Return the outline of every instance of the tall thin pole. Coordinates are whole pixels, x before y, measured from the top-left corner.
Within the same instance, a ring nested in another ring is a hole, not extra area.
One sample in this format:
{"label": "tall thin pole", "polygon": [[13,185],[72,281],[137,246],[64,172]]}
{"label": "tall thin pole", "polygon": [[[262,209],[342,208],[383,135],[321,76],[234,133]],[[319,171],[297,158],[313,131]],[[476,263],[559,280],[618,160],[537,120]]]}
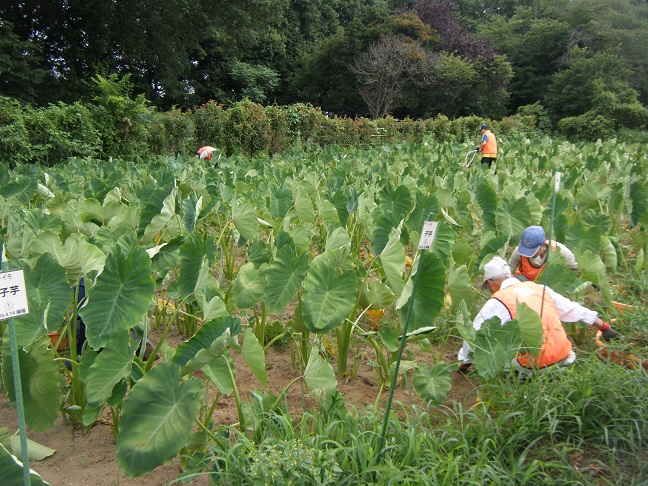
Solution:
{"label": "tall thin pole", "polygon": [[[23,481],[25,486],[30,486],[31,482],[29,462],[29,458],[24,410],[20,369],[15,326],[13,318],[8,318],[8,326],[12,367],[14,384],[16,408],[17,409],[23,468]],[[0,251],[0,267],[3,271],[7,271],[7,264],[2,257],[3,247]]]}

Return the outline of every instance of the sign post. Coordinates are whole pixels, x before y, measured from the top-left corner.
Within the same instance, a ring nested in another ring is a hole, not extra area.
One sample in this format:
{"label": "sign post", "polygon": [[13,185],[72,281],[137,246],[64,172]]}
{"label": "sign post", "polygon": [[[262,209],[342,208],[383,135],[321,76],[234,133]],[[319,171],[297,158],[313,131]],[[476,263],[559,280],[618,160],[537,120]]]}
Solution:
{"label": "sign post", "polygon": [[[421,268],[417,268],[412,288],[412,293],[409,300],[404,322],[400,344],[393,372],[392,381],[389,394],[377,450],[376,462],[382,457],[391,406],[398,376],[399,366],[406,342],[407,334],[411,312],[413,306],[420,275],[422,271]],[[419,266],[425,251],[432,247],[436,234],[439,222],[425,221],[419,243],[418,250],[420,250],[419,259]],[[431,212],[428,217],[432,216]]]}
{"label": "sign post", "polygon": [[[16,407],[18,415],[18,419],[21,447],[24,485],[31,486],[31,480],[29,462],[29,455],[26,431],[20,370],[15,326],[13,317],[29,313],[24,278],[23,270],[0,272],[0,320],[8,319],[8,326],[13,374]],[[2,261],[2,270],[6,270],[6,263]]]}

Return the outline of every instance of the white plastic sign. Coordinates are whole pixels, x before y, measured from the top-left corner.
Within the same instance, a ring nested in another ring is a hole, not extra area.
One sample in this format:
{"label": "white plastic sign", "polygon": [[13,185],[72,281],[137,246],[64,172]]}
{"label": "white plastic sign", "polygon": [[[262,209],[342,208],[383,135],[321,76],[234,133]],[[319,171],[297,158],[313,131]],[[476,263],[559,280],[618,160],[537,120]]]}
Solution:
{"label": "white plastic sign", "polygon": [[554,192],[557,193],[558,193],[560,189],[561,177],[562,173],[560,172],[556,172],[555,175],[555,183]]}
{"label": "white plastic sign", "polygon": [[423,229],[418,248],[420,250],[425,250],[430,249],[434,241],[437,232],[438,222],[426,221],[424,223]]}
{"label": "white plastic sign", "polygon": [[0,273],[0,320],[7,319],[29,313],[23,270],[15,270],[17,271],[4,272]]}

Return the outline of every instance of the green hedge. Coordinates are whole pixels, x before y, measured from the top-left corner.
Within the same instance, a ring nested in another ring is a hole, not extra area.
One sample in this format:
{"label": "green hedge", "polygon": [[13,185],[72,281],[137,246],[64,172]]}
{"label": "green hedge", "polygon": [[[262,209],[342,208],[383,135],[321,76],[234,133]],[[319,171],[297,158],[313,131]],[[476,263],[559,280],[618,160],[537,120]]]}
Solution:
{"label": "green hedge", "polygon": [[[265,106],[249,101],[236,102],[227,107],[212,101],[188,111],[173,109],[161,114],[140,97],[133,99],[126,95],[128,85],[116,80],[101,78],[98,84],[101,92],[91,103],[57,104],[39,108],[21,105],[9,98],[0,98],[0,161],[11,163],[28,162],[52,165],[72,157],[138,160],[153,156],[192,156],[201,145],[217,146],[225,155],[241,154],[247,155],[280,153],[290,148],[314,145],[367,146],[406,142],[419,143],[429,139],[473,143],[478,140],[478,128],[485,120],[475,115],[452,120],[443,115],[430,119],[402,120],[386,117],[377,120],[331,116],[308,104],[284,106]],[[501,121],[488,121],[495,133],[535,131],[535,118],[530,116],[515,116]]]}

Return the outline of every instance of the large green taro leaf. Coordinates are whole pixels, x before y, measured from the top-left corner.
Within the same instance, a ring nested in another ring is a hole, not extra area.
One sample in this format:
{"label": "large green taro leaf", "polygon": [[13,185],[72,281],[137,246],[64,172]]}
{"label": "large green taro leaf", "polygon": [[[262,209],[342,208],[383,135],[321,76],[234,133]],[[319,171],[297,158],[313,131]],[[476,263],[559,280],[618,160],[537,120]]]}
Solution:
{"label": "large green taro leaf", "polygon": [[295,198],[295,210],[299,219],[303,222],[311,223],[315,223],[315,213],[312,202],[310,198],[303,189],[297,191]]}
{"label": "large green taro leaf", "polygon": [[88,342],[93,349],[98,349],[104,346],[119,329],[127,329],[136,325],[142,316],[148,309],[155,290],[154,282],[151,278],[151,263],[147,253],[142,247],[133,248],[126,256],[118,246],[113,251],[108,255],[103,273],[98,277],[95,285],[87,291],[88,303],[79,312],[87,327],[86,334]]}
{"label": "large green taro leaf", "polygon": [[531,216],[529,206],[525,199],[519,199],[515,200],[511,198],[505,198],[500,200],[495,214],[496,218],[496,224],[498,232],[502,235],[508,236],[511,243],[517,244],[522,233],[529,225],[531,220]]}
{"label": "large green taro leaf", "polygon": [[395,190],[388,184],[383,187],[379,194],[380,204],[381,209],[386,213],[395,215],[398,220],[402,219],[408,215],[412,208],[412,198],[409,189],[403,185],[398,186]]}
{"label": "large green taro leaf", "polygon": [[125,377],[129,376],[131,372],[133,357],[136,351],[135,346],[130,343],[130,334],[126,329],[115,334],[102,351],[97,356],[93,363],[90,367],[85,381],[86,389],[86,396],[87,400],[90,405],[101,405],[111,397],[114,386],[118,383]]}
{"label": "large green taro leaf", "polygon": [[457,268],[452,268],[449,273],[448,280],[448,291],[452,300],[452,307],[456,309],[460,302],[465,302],[466,307],[469,309],[474,310],[475,306],[475,300],[477,295],[473,287],[471,279],[466,266],[462,265]]}
{"label": "large green taro leaf", "polygon": [[629,196],[632,202],[632,208],[630,216],[631,225],[634,227],[640,222],[648,210],[648,193],[645,188],[645,180],[640,181],[635,181],[630,184],[629,192]]}
{"label": "large green taro leaf", "polygon": [[205,375],[218,389],[222,394],[227,395],[231,394],[234,390],[236,375],[236,370],[234,367],[234,363],[227,351],[218,359],[207,364],[201,369]]}
{"label": "large green taro leaf", "polygon": [[266,278],[267,282],[265,300],[267,311],[271,313],[280,313],[284,308],[295,296],[301,288],[303,281],[308,270],[308,254],[304,253],[299,256],[296,255],[290,247],[285,246],[278,250],[277,255],[270,265]]}
{"label": "large green taro leaf", "polygon": [[[45,337],[28,348],[18,350],[21,385],[26,422],[29,427],[40,432],[44,432],[51,428],[57,416],[60,400],[58,367],[54,359],[54,352],[48,348],[49,339]],[[4,387],[11,401],[15,404],[15,388],[13,376],[13,363],[10,357],[9,338],[5,331],[3,343],[2,379]]]}
{"label": "large green taro leaf", "polygon": [[[164,200],[160,212],[153,217],[145,229],[141,241],[144,242],[151,242],[157,234],[167,225],[176,214],[175,211],[178,188],[173,188],[168,196]],[[177,234],[172,236],[178,236]]]}
{"label": "large green taro leaf", "polygon": [[123,471],[130,477],[143,475],[176,456],[189,440],[191,428],[194,423],[200,406],[202,394],[202,382],[196,378],[181,382],[181,371],[179,366],[173,363],[164,363],[155,367],[141,378],[133,387],[124,403],[116,440],[118,462]]}
{"label": "large green taro leaf", "polygon": [[180,263],[180,274],[178,278],[178,287],[182,296],[187,296],[194,293],[204,264],[209,266],[214,260],[217,250],[216,243],[210,238],[204,240],[200,232],[194,231],[185,240],[180,249],[179,255]]}
{"label": "large green taro leaf", "polygon": [[293,198],[291,189],[286,185],[279,187],[272,185],[270,189],[270,212],[274,219],[283,219],[293,204]]}
{"label": "large green taro leaf", "polygon": [[399,295],[402,291],[405,285],[403,278],[405,270],[405,265],[406,261],[404,248],[400,240],[401,230],[402,226],[400,225],[392,230],[388,241],[380,255],[380,262],[384,270],[387,282],[395,294]]}
{"label": "large green taro leaf", "polygon": [[514,358],[518,354],[521,343],[520,330],[516,320],[509,321],[502,327],[501,320],[497,317],[493,317],[483,323],[481,329],[477,331],[474,343],[472,343],[473,353],[473,361],[480,374],[484,376],[492,376],[505,368]]}
{"label": "large green taro leaf", "polygon": [[267,387],[268,383],[267,374],[265,368],[265,357],[264,350],[253,331],[248,327],[244,332],[243,343],[241,347],[241,354],[253,373],[264,387]]}
{"label": "large green taro leaf", "polygon": [[16,338],[18,346],[23,347],[27,346],[49,332],[56,331],[62,327],[65,308],[70,305],[73,299],[74,293],[68,284],[65,271],[51,254],[44,254],[37,261],[33,270],[25,264],[23,268],[28,300],[29,314],[19,316],[14,319],[16,330]]}
{"label": "large green taro leaf", "polygon": [[497,196],[494,190],[486,181],[483,181],[477,186],[475,195],[478,203],[482,210],[482,218],[484,225],[485,231],[494,231],[496,228],[496,218],[495,216],[497,204]]}
{"label": "large green taro leaf", "polygon": [[333,394],[336,391],[337,383],[333,369],[329,363],[322,358],[316,348],[313,348],[304,372],[304,379],[308,388],[315,397],[320,401],[324,400],[326,396]]}
{"label": "large green taro leaf", "polygon": [[413,382],[414,388],[417,393],[424,401],[433,405],[439,405],[444,402],[452,386],[451,382],[450,373],[451,367],[442,362],[434,364],[431,368],[426,365],[420,365],[415,371],[413,375]]}
{"label": "large green taro leaf", "polygon": [[[0,484],[7,485],[19,485],[23,484],[23,464],[2,445],[0,443]],[[30,484],[33,486],[49,485],[50,483],[45,482],[36,472],[30,469]]]}
{"label": "large green taro leaf", "polygon": [[322,334],[330,331],[342,324],[354,305],[358,290],[358,278],[355,271],[347,271],[338,275],[334,264],[329,260],[324,260],[310,269],[304,281],[304,290],[302,296],[302,312],[304,324],[309,331]]}
{"label": "large green taro leaf", "polygon": [[268,265],[264,264],[258,267],[251,263],[247,263],[240,267],[236,277],[232,283],[230,295],[232,297],[235,307],[240,310],[246,310],[252,308],[263,298],[266,287],[266,275],[268,271]]}
{"label": "large green taro leaf", "polygon": [[[444,303],[445,281],[445,268],[440,258],[433,253],[423,252],[416,261],[410,276],[403,291],[396,304],[399,314],[401,323],[403,327],[410,305],[410,300],[413,299],[411,310],[409,317],[408,332],[414,331],[421,328],[430,326],[439,315]],[[417,275],[420,271],[416,289],[412,288]]]}
{"label": "large green taro leaf", "polygon": [[[172,362],[181,367],[186,367],[193,359],[195,363],[196,357],[200,358],[200,353],[211,348],[217,340],[224,336],[226,331],[229,330],[227,344],[230,337],[236,336],[241,330],[240,319],[229,316],[225,316],[205,323],[201,327],[189,340],[183,343],[178,347]],[[199,369],[200,367],[194,369]]]}
{"label": "large green taro leaf", "polygon": [[252,240],[258,236],[258,230],[259,223],[255,213],[254,207],[250,203],[233,200],[232,203],[232,220],[235,227],[240,234],[247,240]]}
{"label": "large green taro leaf", "polygon": [[540,316],[526,304],[522,302],[517,302],[516,309],[516,320],[518,324],[520,332],[520,336],[523,344],[527,351],[531,352],[533,356],[537,357],[543,342],[543,326]]}

